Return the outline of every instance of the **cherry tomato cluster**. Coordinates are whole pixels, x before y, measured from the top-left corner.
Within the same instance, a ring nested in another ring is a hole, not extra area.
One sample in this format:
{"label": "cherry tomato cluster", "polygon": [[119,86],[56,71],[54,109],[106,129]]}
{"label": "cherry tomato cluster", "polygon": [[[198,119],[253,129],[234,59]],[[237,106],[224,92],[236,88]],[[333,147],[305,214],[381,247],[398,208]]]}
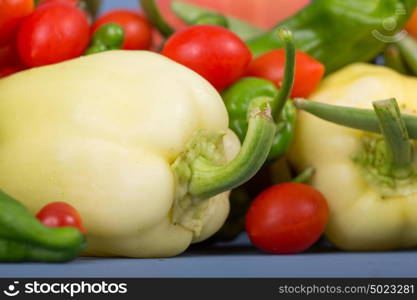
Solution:
{"label": "cherry tomato cluster", "polygon": [[124,32],[123,49],[146,50],[150,48],[152,43],[152,29],[145,17],[138,12],[126,10],[114,10],[100,17],[91,24],[88,14],[78,7],[78,0],[41,0],[35,8],[34,0],[1,0],[0,5],[0,78],[24,69],[56,63],[78,57],[84,54],[94,33],[102,26],[111,23],[121,26]]}

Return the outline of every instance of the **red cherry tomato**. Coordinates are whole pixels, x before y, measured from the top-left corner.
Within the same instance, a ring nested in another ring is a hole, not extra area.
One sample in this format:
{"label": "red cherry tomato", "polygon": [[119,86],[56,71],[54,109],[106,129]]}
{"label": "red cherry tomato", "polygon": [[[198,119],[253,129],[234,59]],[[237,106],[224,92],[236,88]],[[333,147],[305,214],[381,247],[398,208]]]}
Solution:
{"label": "red cherry tomato", "polygon": [[20,60],[16,50],[15,43],[11,43],[0,48],[0,66],[4,66],[15,65],[20,64]]}
{"label": "red cherry tomato", "polygon": [[41,5],[33,13],[24,20],[19,30],[17,43],[20,56],[23,62],[29,67],[34,67],[56,63],[77,57],[81,55],[87,47],[89,40],[89,27],[86,15],[79,9],[71,4],[60,2]]}
{"label": "red cherry tomato", "polygon": [[153,36],[152,28],[148,21],[143,16],[138,13],[134,11],[126,10],[113,10],[99,17],[92,26],[92,34],[101,26],[110,23],[115,23],[119,25],[124,29],[125,33],[125,39],[123,44],[122,49],[133,50],[146,50],[150,48],[152,43],[152,34]]}
{"label": "red cherry tomato", "polygon": [[[320,82],[324,74],[325,70],[324,65],[310,57],[310,56],[297,50],[296,56],[295,79],[291,97],[308,97],[315,89]],[[281,49],[277,49],[266,53],[253,60],[249,67],[247,74],[249,76],[253,76],[263,78],[272,81],[279,88],[281,85],[283,80],[285,63],[285,50]]]}
{"label": "red cherry tomato", "polygon": [[17,31],[20,24],[24,17],[28,15],[33,11],[34,7],[34,0],[1,0],[0,3],[0,48],[10,43]]}
{"label": "red cherry tomato", "polygon": [[4,66],[0,67],[0,78],[3,78],[13,74],[22,70],[22,68],[18,66],[12,65],[8,66]]}
{"label": "red cherry tomato", "polygon": [[78,0],[41,0],[38,5],[38,6],[41,5],[48,3],[62,2],[74,5],[77,5],[78,4]]}
{"label": "red cherry tomato", "polygon": [[47,227],[64,227],[69,226],[77,228],[81,233],[86,234],[86,231],[84,227],[80,216],[77,210],[72,206],[64,202],[54,202],[48,204],[41,209],[36,216],[37,219]]}
{"label": "red cherry tomato", "polygon": [[261,193],[252,203],[246,217],[246,229],[250,239],[255,246],[266,252],[276,254],[289,254],[301,252],[307,249],[316,242],[323,232],[328,219],[328,208],[326,200],[320,192],[307,185],[296,183],[288,183],[274,186]]}
{"label": "red cherry tomato", "polygon": [[162,54],[190,68],[198,73],[210,82],[213,86],[219,90],[227,87],[241,77],[246,71],[251,59],[251,54],[248,48],[240,38],[230,31],[222,27],[210,25],[199,25],[189,27],[177,32],[168,39],[163,49]]}

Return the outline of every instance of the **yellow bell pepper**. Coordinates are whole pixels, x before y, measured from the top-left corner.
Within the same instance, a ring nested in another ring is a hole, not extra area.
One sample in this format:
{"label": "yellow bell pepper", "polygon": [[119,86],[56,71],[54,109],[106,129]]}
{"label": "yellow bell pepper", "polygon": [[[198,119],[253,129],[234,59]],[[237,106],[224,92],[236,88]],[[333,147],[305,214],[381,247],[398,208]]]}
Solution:
{"label": "yellow bell pepper", "polygon": [[[317,171],[311,183],[324,194],[328,201],[330,209],[330,219],[325,233],[333,244],[342,249],[349,250],[383,250],[413,247],[417,246],[417,189],[416,154],[412,152],[415,145],[409,138],[417,139],[417,124],[415,115],[417,114],[417,78],[407,77],[385,67],[365,64],[353,64],[327,77],[311,98],[312,101],[300,100],[296,101],[297,106],[317,116],[314,116],[304,111],[299,114],[294,144],[290,152],[290,157],[293,164],[301,170],[307,167],[314,167]],[[394,98],[398,101],[399,107],[394,105],[393,100],[374,102],[372,101]],[[399,108],[403,111],[410,115],[400,115]],[[339,125],[351,126],[357,129],[344,127]],[[375,111],[369,110],[374,105]]]}
{"label": "yellow bell pepper", "polygon": [[34,213],[49,202],[63,201],[71,204],[79,211],[88,233],[86,255],[102,256],[165,257],[181,253],[192,243],[206,239],[221,227],[229,212],[228,191],[246,181],[256,173],[265,161],[272,143],[276,127],[271,118],[269,102],[262,98],[254,102],[249,117],[249,131],[241,149],[238,139],[228,128],[228,115],[220,95],[207,81],[192,71],[160,55],[144,51],[111,51],[76,59],[55,65],[28,70],[0,80],[0,189],[21,202]]}

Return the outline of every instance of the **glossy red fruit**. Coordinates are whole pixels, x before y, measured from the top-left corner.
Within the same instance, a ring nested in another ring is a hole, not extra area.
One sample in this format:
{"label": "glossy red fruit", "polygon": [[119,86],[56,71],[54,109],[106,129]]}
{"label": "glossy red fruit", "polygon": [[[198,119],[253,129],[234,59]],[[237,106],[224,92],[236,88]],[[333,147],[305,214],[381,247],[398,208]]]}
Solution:
{"label": "glossy red fruit", "polygon": [[309,186],[297,183],[288,183],[274,186],[262,192],[252,203],[246,217],[246,229],[250,239],[256,247],[265,252],[275,254],[289,254],[302,252],[307,249],[317,241],[323,232],[327,223],[329,212],[327,202],[320,192]]}
{"label": "glossy red fruit", "polygon": [[248,48],[242,40],[236,35],[230,31],[222,27],[210,25],[196,25],[179,31],[170,37],[163,48],[162,54],[198,73],[210,82],[216,89],[221,90],[233,83],[245,73],[252,57]]}
{"label": "glossy red fruit", "polygon": [[80,216],[77,210],[72,206],[64,202],[54,202],[48,204],[41,209],[36,216],[37,219],[47,227],[62,227],[71,226],[77,228],[81,233],[86,234],[86,231],[84,227]]}
{"label": "glossy red fruit", "polygon": [[27,16],[33,11],[34,7],[34,0],[0,0],[0,47],[7,45],[13,40],[17,32],[19,26],[23,19]]}
{"label": "glossy red fruit", "polygon": [[89,27],[86,15],[74,5],[62,2],[48,3],[40,6],[29,16],[25,19],[21,25],[18,35],[17,43],[20,56],[25,65],[29,67],[34,67],[56,63],[74,58],[79,56],[83,53],[87,46],[89,41]]}
{"label": "glossy red fruit", "polygon": [[147,50],[151,47],[152,43],[152,34],[153,36],[152,28],[149,22],[140,14],[134,11],[128,10],[113,10],[99,17],[94,23],[91,29],[92,34],[101,26],[110,23],[115,23],[119,25],[123,28],[125,33],[125,37],[124,42],[122,48],[129,50]]}
{"label": "glossy red fruit", "polygon": [[[291,95],[292,98],[300,97],[307,98],[316,88],[324,75],[325,71],[324,65],[301,51],[296,51],[296,60],[294,84]],[[285,49],[278,49],[266,53],[253,60],[250,65],[246,75],[263,78],[272,81],[279,89],[283,81],[285,66]]]}

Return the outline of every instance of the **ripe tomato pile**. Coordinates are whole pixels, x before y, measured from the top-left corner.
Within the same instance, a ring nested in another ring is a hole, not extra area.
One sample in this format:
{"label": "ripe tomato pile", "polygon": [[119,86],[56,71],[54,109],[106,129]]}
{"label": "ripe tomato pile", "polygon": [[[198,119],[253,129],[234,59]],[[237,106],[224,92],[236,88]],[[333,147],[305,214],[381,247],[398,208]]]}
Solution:
{"label": "ripe tomato pile", "polygon": [[56,63],[75,58],[83,55],[89,44],[92,35],[104,24],[113,23],[120,25],[123,29],[125,34],[122,48],[133,50],[149,50],[152,43],[152,27],[140,12],[125,10],[115,10],[100,17],[92,23],[88,14],[79,8],[79,0],[41,0],[35,8],[34,0],[2,0],[0,4],[0,78],[25,69]]}

